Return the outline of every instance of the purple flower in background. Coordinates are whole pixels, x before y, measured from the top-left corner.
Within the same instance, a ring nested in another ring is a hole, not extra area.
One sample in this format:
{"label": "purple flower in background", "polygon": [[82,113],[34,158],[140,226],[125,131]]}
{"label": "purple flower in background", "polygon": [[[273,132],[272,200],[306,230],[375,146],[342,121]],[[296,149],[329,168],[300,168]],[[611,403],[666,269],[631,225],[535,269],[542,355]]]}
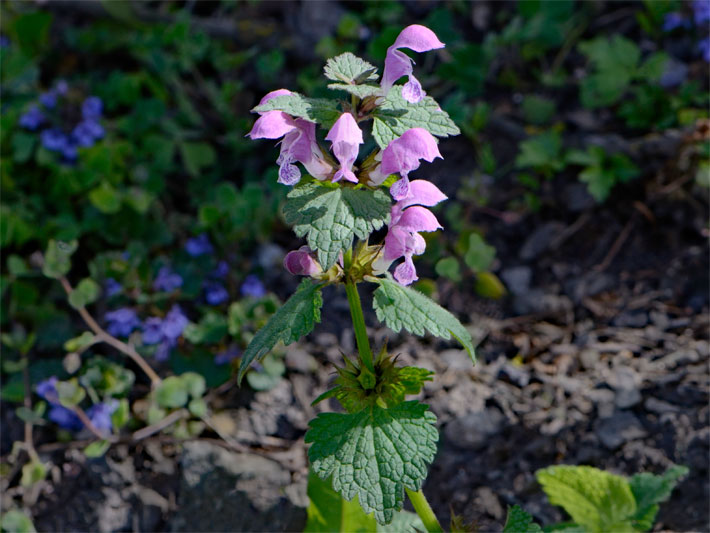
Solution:
{"label": "purple flower in background", "polygon": [[148,345],[152,345],[161,342],[163,338],[162,329],[162,319],[158,317],[151,317],[146,319],[143,326],[142,343]]}
{"label": "purple flower in background", "polygon": [[706,0],[695,0],[692,5],[693,9],[694,19],[696,25],[710,21],[710,1]]}
{"label": "purple flower in background", "polygon": [[214,271],[212,272],[212,276],[216,278],[223,279],[228,275],[229,270],[229,266],[227,262],[223,260],[220,260],[217,265]]}
{"label": "purple flower in background", "polygon": [[105,291],[107,296],[110,297],[120,293],[123,289],[122,285],[118,281],[113,278],[107,278],[104,284]]}
{"label": "purple flower in background", "polygon": [[688,23],[680,12],[672,12],[665,15],[664,20],[662,26],[662,30],[667,32],[671,31],[680,27],[687,26]]}
{"label": "purple flower in background", "polygon": [[57,99],[57,95],[55,91],[50,90],[40,95],[39,100],[42,105],[47,108],[51,109],[56,106]]}
{"label": "purple flower in background", "polygon": [[68,141],[66,145],[62,150],[62,154],[67,161],[73,161],[77,159],[78,155],[78,149],[76,144],[72,141]]}
{"label": "purple flower in background", "polygon": [[45,118],[43,114],[40,110],[38,106],[33,105],[20,117],[19,121],[19,125],[24,128],[33,131],[35,130],[44,122]]}
{"label": "purple flower in background", "polygon": [[78,416],[72,410],[60,405],[52,405],[48,413],[48,418],[62,428],[71,431],[80,431],[84,426]]}
{"label": "purple flower in background", "polygon": [[41,138],[42,145],[48,150],[58,152],[64,151],[68,144],[68,138],[62,131],[56,128],[53,128],[42,131]]}
{"label": "purple flower in background", "polygon": [[265,288],[263,284],[259,278],[256,275],[252,274],[247,276],[241,286],[240,290],[242,295],[255,298],[260,298],[265,296],[266,292]]}
{"label": "purple flower in background", "polygon": [[154,356],[157,361],[166,361],[169,357],[172,346],[169,342],[163,341],[157,348],[155,352]]}
{"label": "purple flower in background", "polygon": [[445,46],[430,29],[420,25],[410,25],[403,30],[392,45],[388,48],[385,60],[385,65],[381,83],[381,87],[385,96],[399,78],[406,75],[409,79],[402,89],[402,97],[410,103],[416,103],[422,100],[425,95],[420,83],[413,75],[413,60],[407,55],[399,50],[399,48],[407,48],[416,52],[424,52],[445,47]]}
{"label": "purple flower in background", "polygon": [[359,145],[363,143],[363,135],[354,118],[351,113],[343,113],[340,117],[334,124],[325,139],[332,142],[332,150],[337,159],[340,164],[340,168],[336,172],[332,179],[334,183],[343,178],[354,183],[358,183],[358,180],[352,171],[352,166],[358,155],[359,149]]}
{"label": "purple flower in background", "polygon": [[66,80],[60,79],[55,83],[55,87],[54,90],[55,90],[57,94],[62,96],[66,94],[68,91],[68,84]]}
{"label": "purple flower in background", "polygon": [[206,232],[199,235],[199,236],[188,239],[185,245],[185,249],[188,254],[193,257],[213,253],[213,247]]}
{"label": "purple flower in background", "polygon": [[103,137],[105,133],[103,126],[98,122],[92,119],[87,119],[76,125],[72,132],[72,135],[78,145],[82,147],[89,147],[93,145],[95,141]]}
{"label": "purple flower in background", "polygon": [[219,365],[223,365],[229,363],[233,360],[241,355],[241,351],[235,346],[229,346],[226,350],[222,351],[215,355],[214,360],[215,364]]}
{"label": "purple flower in background", "polygon": [[4,36],[5,35],[0,35],[0,48],[7,48],[10,46],[11,42],[8,37]]}
{"label": "purple flower in background", "polygon": [[108,323],[106,329],[109,334],[116,337],[127,337],[135,329],[140,327],[141,323],[133,309],[127,308],[120,308],[114,311],[104,314],[104,318]]}
{"label": "purple flower in background", "polygon": [[212,281],[209,281],[204,284],[205,296],[206,300],[209,305],[218,305],[226,301],[229,297],[228,292],[224,286],[220,283]]}
{"label": "purple flower in background", "polygon": [[706,62],[710,62],[710,38],[706,38],[699,41],[697,46],[698,51]]}
{"label": "purple flower in background", "polygon": [[58,403],[58,395],[56,389],[56,385],[58,381],[57,376],[51,376],[51,377],[38,383],[36,387],[36,393],[42,398],[51,403]]}
{"label": "purple flower in background", "polygon": [[178,274],[174,272],[167,266],[160,267],[160,269],[153,283],[153,288],[158,291],[171,292],[181,287],[183,283],[182,277]]}
{"label": "purple flower in background", "polygon": [[88,120],[93,119],[97,119],[101,117],[103,105],[101,99],[95,96],[91,96],[86,98],[82,105],[82,117]]}
{"label": "purple flower in background", "polygon": [[177,304],[172,307],[163,320],[161,328],[164,339],[168,340],[173,346],[189,322],[187,318],[183,313],[180,307]]}
{"label": "purple flower in background", "polygon": [[113,427],[111,416],[118,407],[120,403],[115,399],[109,399],[108,401],[95,404],[87,410],[87,414],[94,427],[100,431],[110,432]]}

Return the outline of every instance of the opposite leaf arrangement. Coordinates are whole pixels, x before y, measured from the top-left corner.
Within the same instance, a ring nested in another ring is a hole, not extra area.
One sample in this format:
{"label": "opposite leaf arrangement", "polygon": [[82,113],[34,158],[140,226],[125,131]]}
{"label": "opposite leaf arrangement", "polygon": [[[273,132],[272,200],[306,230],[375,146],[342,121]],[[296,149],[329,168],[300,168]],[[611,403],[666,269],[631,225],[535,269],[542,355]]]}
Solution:
{"label": "opposite leaf arrangement", "polygon": [[[447,198],[432,182],[409,179],[409,173],[440,156],[436,138],[459,134],[459,129],[433,98],[427,96],[413,73],[413,61],[402,49],[424,52],[445,47],[431,30],[418,24],[405,28],[388,50],[380,84],[376,67],[348,52],[327,61],[325,72],[331,90],[350,94],[346,99],[313,99],[281,88],[266,95],[254,110],[259,115],[249,135],[253,139],[280,139],[279,182],[292,188],[284,208],[285,219],[308,244],[288,253],[283,264],[291,274],[306,276],[294,294],[255,337],[242,356],[240,380],[253,361],[266,355],[280,341],[288,345],[309,333],[320,319],[323,286],[344,283],[350,307],[358,352],[352,359],[345,355],[333,388],[316,399],[337,398],[347,413],[325,413],[312,420],[306,438],[313,472],[348,501],[356,498],[363,510],[382,524],[390,523],[403,506],[405,490],[428,531],[441,531],[441,527],[420,490],[434,456],[438,439],[434,416],[422,402],[406,400],[406,396],[419,393],[425,381],[431,380],[432,373],[426,369],[400,366],[384,346],[374,357],[367,335],[357,284],[364,281],[377,284],[372,304],[378,318],[395,331],[405,330],[421,336],[427,332],[449,340],[453,334],[475,361],[472,337],[456,317],[422,294],[407,286],[418,279],[412,256],[422,254],[427,246],[420,232],[433,232],[442,227],[430,209]],[[387,232],[382,243],[370,243],[372,233],[386,226]],[[317,125],[327,131],[323,139],[330,143],[330,152],[322,147],[317,134]],[[373,142],[363,134],[362,126],[370,123]],[[360,159],[360,145],[371,146],[371,152]],[[403,75],[409,78],[405,85],[395,84]],[[392,276],[386,271],[400,258]]]}

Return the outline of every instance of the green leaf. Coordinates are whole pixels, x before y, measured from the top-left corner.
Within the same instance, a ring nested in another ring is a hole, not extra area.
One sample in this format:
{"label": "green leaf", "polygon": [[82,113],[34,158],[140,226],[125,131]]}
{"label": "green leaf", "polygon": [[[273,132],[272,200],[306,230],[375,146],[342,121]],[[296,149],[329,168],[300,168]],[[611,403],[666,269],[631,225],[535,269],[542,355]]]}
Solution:
{"label": "green leaf", "polygon": [[308,495],[310,502],[307,512],[308,518],[304,532],[309,533],[338,533],[343,532],[368,533],[377,529],[375,518],[366,514],[359,505],[357,496],[350,501],[344,499],[332,489],[332,484],[327,480],[322,480],[311,470],[308,480]]}
{"label": "green leaf", "polygon": [[262,105],[256,107],[251,111],[262,113],[267,111],[276,110],[283,111],[295,118],[302,118],[312,122],[318,123],[327,128],[331,127],[341,114],[337,107],[337,102],[325,99],[307,98],[297,93],[293,93],[285,95],[281,95],[271,99]]}
{"label": "green leaf", "polygon": [[467,249],[464,257],[464,261],[474,272],[479,273],[488,271],[495,257],[496,253],[495,247],[488,245],[479,234],[473,233],[469,236]]}
{"label": "green leaf", "polygon": [[559,465],[536,471],[537,480],[541,484],[551,503],[563,507],[576,523],[593,533],[634,531],[630,521],[637,511],[637,506],[628,481],[624,478],[589,466],[581,466]]}
{"label": "green leaf", "polygon": [[110,214],[116,213],[120,210],[122,202],[121,194],[111,185],[108,183],[104,182],[89,192],[88,196],[90,201],[97,209],[103,213]]}
{"label": "green leaf", "polygon": [[195,398],[190,401],[188,405],[189,410],[192,415],[199,418],[207,414],[207,405],[204,399],[200,398]]}
{"label": "green leaf", "polygon": [[160,407],[169,408],[176,408],[184,406],[188,401],[189,398],[187,384],[181,377],[175,376],[170,376],[164,380],[155,392],[155,400]]}
{"label": "green leaf", "polygon": [[287,223],[293,225],[295,233],[300,237],[306,236],[310,248],[318,251],[318,258],[324,270],[328,270],[337,260],[341,252],[351,248],[354,236],[364,241],[375,230],[379,229],[389,222],[391,201],[388,195],[383,190],[357,189],[346,187],[330,188],[313,182],[293,189],[287,196],[288,200],[284,207],[284,214]]}
{"label": "green leaf", "polygon": [[504,526],[503,533],[535,533],[542,532],[541,528],[538,524],[534,523],[531,515],[525,511],[518,505],[514,505],[513,507],[509,507],[506,522]]}
{"label": "green leaf", "polygon": [[61,381],[56,384],[56,388],[59,401],[64,407],[71,408],[77,406],[84,398],[86,394],[85,390],[80,386],[78,381],[75,377],[67,381]]}
{"label": "green leaf", "polygon": [[130,407],[127,398],[123,398],[119,400],[119,404],[117,408],[111,415],[111,420],[114,428],[118,430],[124,426],[128,422],[130,418]]}
{"label": "green leaf", "polygon": [[455,316],[421,293],[413,289],[402,286],[392,279],[378,278],[377,283],[381,286],[374,292],[373,305],[379,320],[385,322],[389,328],[398,333],[402,328],[417,335],[424,335],[426,330],[439,338],[448,339],[453,335],[461,343],[468,353],[473,363],[476,361],[475,352],[471,335]]}
{"label": "green leaf", "polygon": [[320,321],[320,309],[322,305],[321,285],[313,282],[308,279],[303,279],[296,292],[276,312],[265,326],[257,332],[242,356],[238,377],[239,383],[253,360],[262,358],[279,342],[289,345],[310,332],[316,323]]}
{"label": "green leaf", "polygon": [[107,440],[99,440],[91,443],[85,447],[83,451],[85,456],[89,458],[95,458],[102,457],[110,447],[110,442]]}
{"label": "green leaf", "polygon": [[[640,50],[635,43],[615,33],[611,39],[605,36],[580,43],[579,48],[582,53],[586,55],[595,69],[594,73],[583,80],[581,86],[581,99],[584,106],[590,108],[612,105],[621,98],[628,88],[633,78],[637,73],[637,68],[641,54]],[[651,73],[657,67],[655,59],[647,70]]]}
{"label": "green leaf", "polygon": [[91,345],[96,341],[95,337],[93,333],[88,331],[84,331],[80,336],[65,341],[64,345],[64,349],[69,352],[75,352],[83,349]]}
{"label": "green leaf", "polygon": [[375,96],[379,94],[381,90],[380,86],[368,85],[354,85],[339,83],[328,84],[328,88],[332,90],[341,90],[354,95],[362,99],[371,96]]}
{"label": "green leaf", "polygon": [[206,385],[205,378],[201,375],[195,372],[187,372],[179,376],[182,381],[184,382],[186,389],[191,397],[196,399],[202,397],[206,389]]}
{"label": "green leaf", "polygon": [[369,81],[376,81],[378,77],[377,70],[373,65],[349,52],[346,52],[328,60],[324,68],[325,77],[334,81],[343,82],[347,84],[357,84]]}
{"label": "green leaf", "polygon": [[556,111],[556,107],[555,102],[549,99],[535,95],[528,95],[524,97],[521,108],[526,122],[537,125],[542,125],[548,123],[552,118]]}
{"label": "green leaf", "polygon": [[71,267],[71,256],[76,250],[79,243],[75,240],[68,242],[56,241],[51,238],[44,256],[44,262],[42,270],[44,275],[48,277],[57,279],[62,277],[68,273]]}
{"label": "green leaf", "polygon": [[382,150],[393,140],[397,138],[409,129],[418,127],[425,128],[433,135],[443,137],[458,135],[460,130],[445,111],[441,110],[438,103],[432,98],[428,96],[424,97],[420,102],[413,104],[405,100],[401,95],[402,86],[398,85],[390,89],[382,104],[374,111],[373,136]]}
{"label": "green leaf", "polygon": [[214,149],[210,144],[202,142],[182,142],[179,146],[185,168],[192,177],[199,177],[202,169],[213,165],[216,161],[216,153]]}
{"label": "green leaf", "polygon": [[42,10],[23,14],[16,18],[11,25],[11,32],[15,37],[14,41],[18,43],[20,48],[24,54],[31,57],[38,54],[47,46],[49,39],[49,32],[52,21],[52,14],[46,11]]}
{"label": "green leaf", "polygon": [[13,153],[13,160],[19,163],[23,163],[29,160],[34,150],[36,138],[35,136],[22,132],[18,132],[13,135],[12,141]]}
{"label": "green leaf", "polygon": [[490,272],[481,272],[477,274],[474,289],[479,296],[492,299],[500,299],[506,292],[504,285],[494,273]]}
{"label": "green leaf", "polygon": [[69,294],[68,299],[71,306],[76,309],[83,308],[97,300],[101,291],[100,286],[92,278],[83,278],[77,285],[71,293]]}
{"label": "green leaf", "polygon": [[461,275],[459,261],[453,257],[447,257],[437,261],[435,268],[437,275],[445,277],[452,281],[457,282],[461,280]]}
{"label": "green leaf", "polygon": [[532,137],[521,142],[519,147],[520,151],[515,160],[515,164],[516,168],[532,168],[540,172],[547,173],[555,172],[563,169],[565,162],[562,153],[562,140],[559,133],[551,130],[542,134]]}
{"label": "green leaf", "polygon": [[23,466],[22,471],[21,480],[20,482],[22,487],[29,487],[40,481],[45,479],[47,471],[47,466],[39,461],[31,461]]}
{"label": "green leaf", "polygon": [[664,52],[657,52],[648,57],[639,68],[637,72],[637,76],[642,79],[649,82],[656,82],[661,78],[665,70],[666,64],[670,57]]}
{"label": "green leaf", "polygon": [[636,474],[629,479],[629,484],[637,505],[638,511],[634,517],[636,529],[642,531],[650,530],[658,510],[658,504],[668,500],[673,490],[681,478],[687,475],[689,471],[687,467],[679,465],[673,465],[662,475],[654,475],[650,473],[642,473]]}
{"label": "green leaf", "polygon": [[36,533],[36,530],[30,518],[21,511],[17,510],[10,510],[0,516],[0,528],[3,533]]}
{"label": "green leaf", "polygon": [[419,490],[427,474],[428,466],[434,458],[438,433],[434,425],[436,418],[425,405],[412,400],[388,409],[375,406],[354,414],[323,413],[310,422],[310,429],[305,437],[306,443],[313,443],[308,453],[314,472],[322,479],[332,478],[332,487],[348,501],[357,496],[362,507],[367,514],[373,512],[378,523],[385,524],[391,522],[395,512],[401,509],[404,499],[404,489]]}

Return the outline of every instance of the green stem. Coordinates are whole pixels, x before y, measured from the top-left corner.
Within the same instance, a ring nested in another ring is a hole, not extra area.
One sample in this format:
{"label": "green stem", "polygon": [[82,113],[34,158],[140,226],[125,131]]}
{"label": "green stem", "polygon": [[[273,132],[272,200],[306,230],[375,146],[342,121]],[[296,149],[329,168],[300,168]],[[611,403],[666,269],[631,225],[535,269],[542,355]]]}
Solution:
{"label": "green stem", "polygon": [[356,284],[349,278],[345,285],[353,323],[357,345],[361,361],[366,368],[374,375],[375,371],[373,361],[373,356],[367,335],[364,317],[362,309],[361,303]]}
{"label": "green stem", "polygon": [[440,524],[426,498],[422,491],[422,490],[415,492],[409,489],[406,489],[407,494],[417,514],[421,519],[428,533],[443,533],[443,529]]}

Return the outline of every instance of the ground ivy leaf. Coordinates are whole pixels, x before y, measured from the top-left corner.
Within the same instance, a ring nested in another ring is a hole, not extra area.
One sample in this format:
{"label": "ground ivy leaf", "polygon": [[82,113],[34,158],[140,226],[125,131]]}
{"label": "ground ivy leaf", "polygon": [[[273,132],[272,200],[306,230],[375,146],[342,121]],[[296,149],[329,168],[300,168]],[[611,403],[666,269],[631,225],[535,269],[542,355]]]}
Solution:
{"label": "ground ivy leaf", "polygon": [[410,103],[401,96],[402,86],[393,87],[388,93],[383,102],[374,112],[373,136],[382,150],[394,139],[399,137],[406,131],[412,128],[421,127],[426,129],[435,136],[446,137],[460,134],[460,130],[446,112],[440,109],[439,104],[432,98],[427,96],[417,103]]}
{"label": "ground ivy leaf", "polygon": [[591,533],[611,531],[632,531],[631,519],[637,511],[637,506],[628,481],[624,478],[589,466],[558,465],[536,471],[537,480],[542,486],[551,504],[563,507],[576,523]]}
{"label": "ground ivy leaf", "polygon": [[421,293],[413,289],[402,286],[390,278],[380,278],[376,280],[380,286],[374,293],[373,303],[378,319],[385,322],[389,328],[396,332],[403,328],[417,335],[424,335],[426,330],[440,338],[449,339],[452,334],[463,346],[475,364],[475,352],[471,335],[455,316]]}
{"label": "ground ivy leaf", "polygon": [[252,111],[262,113],[267,111],[278,110],[282,111],[296,118],[302,118],[312,122],[318,123],[329,129],[339,117],[341,113],[337,107],[337,102],[331,100],[319,98],[308,98],[296,93],[292,93],[278,96],[269,100],[265,103],[254,108]]}
{"label": "ground ivy leaf", "polygon": [[409,401],[388,409],[375,406],[354,414],[334,413],[323,413],[311,421],[305,440],[312,445],[308,453],[314,472],[324,480],[332,475],[332,487],[348,501],[357,496],[362,507],[367,514],[373,512],[378,523],[385,524],[391,522],[395,513],[402,508],[405,493],[403,489],[419,490],[427,474],[428,466],[434,458],[438,433],[434,425],[436,418],[425,405],[416,401]]}
{"label": "ground ivy leaf", "polygon": [[287,345],[293,343],[311,331],[316,323],[320,322],[320,309],[322,305],[321,284],[314,283],[308,279],[304,279],[301,283],[295,293],[276,312],[265,326],[257,332],[245,351],[242,357],[238,377],[239,383],[252,361],[263,357],[280,341]]}
{"label": "ground ivy leaf", "polygon": [[318,251],[318,258],[324,270],[329,269],[337,260],[341,252],[351,248],[354,236],[364,240],[373,232],[389,222],[391,200],[383,190],[355,189],[348,187],[331,188],[313,182],[303,186],[294,188],[289,194],[284,210],[286,222],[294,226],[294,230],[299,237],[307,236],[309,248]]}
{"label": "ground ivy leaf", "polygon": [[688,474],[688,467],[673,464],[663,475],[656,475],[649,473],[637,473],[628,480],[637,505],[637,512],[634,518],[636,528],[643,531],[648,530],[652,527],[658,508],[658,504],[667,501],[680,478]]}
{"label": "ground ivy leaf", "polygon": [[509,507],[506,521],[504,526],[503,533],[535,533],[542,532],[542,528],[538,524],[534,523],[531,515],[525,511],[518,505],[514,505],[513,507]]}
{"label": "ground ivy leaf", "polygon": [[349,52],[346,52],[328,60],[324,68],[325,76],[332,80],[349,84],[355,84],[367,81],[374,81],[378,79],[377,70],[373,65]]}
{"label": "ground ivy leaf", "polygon": [[381,90],[380,86],[366,85],[356,85],[341,83],[328,84],[328,88],[334,90],[342,90],[354,95],[362,99],[370,96],[374,96],[379,94]]}

